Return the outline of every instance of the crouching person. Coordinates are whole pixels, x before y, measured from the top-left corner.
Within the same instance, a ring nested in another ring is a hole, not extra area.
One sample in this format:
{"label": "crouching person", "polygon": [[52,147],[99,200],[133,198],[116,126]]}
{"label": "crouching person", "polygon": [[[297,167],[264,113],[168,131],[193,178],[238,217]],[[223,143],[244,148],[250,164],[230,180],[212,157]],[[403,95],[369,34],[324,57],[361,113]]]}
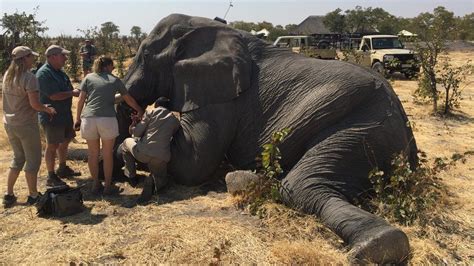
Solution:
{"label": "crouching person", "polygon": [[147,164],[150,174],[145,180],[143,190],[137,202],[139,204],[146,204],[151,198],[153,193],[164,187],[168,183],[167,172],[167,164],[171,158],[170,149],[170,142],[173,135],[178,129],[180,125],[179,120],[168,110],[169,106],[169,99],[161,96],[155,103],[154,110],[147,112],[142,120],[132,119],[132,123],[129,130],[132,137],[125,139],[118,149],[122,154],[125,166],[125,175],[132,180],[136,180],[136,160],[143,163]]}

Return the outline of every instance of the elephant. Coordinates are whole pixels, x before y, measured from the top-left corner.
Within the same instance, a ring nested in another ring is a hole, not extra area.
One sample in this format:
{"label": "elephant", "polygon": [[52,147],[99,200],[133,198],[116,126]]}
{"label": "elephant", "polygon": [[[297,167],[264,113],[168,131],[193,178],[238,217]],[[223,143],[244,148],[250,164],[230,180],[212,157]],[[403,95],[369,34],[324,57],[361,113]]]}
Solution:
{"label": "elephant", "polygon": [[[409,241],[405,233],[379,217],[355,206],[355,201],[372,187],[368,177],[369,172],[376,167],[388,173],[393,155],[403,153],[414,168],[418,162],[416,142],[401,103],[390,84],[379,73],[344,61],[314,59],[277,47],[248,33],[211,19],[180,14],[172,14],[160,20],[140,46],[124,79],[127,90],[142,106],[150,105],[160,96],[168,97],[171,101],[171,110],[180,113],[181,127],[173,137],[171,145],[171,160],[168,164],[168,172],[175,183],[193,186],[206,182],[224,159],[236,169],[254,169],[262,145],[269,142],[272,133],[287,127],[291,131],[279,147],[282,155],[281,166],[285,170],[281,177],[281,194],[285,204],[316,217],[343,239],[350,251],[348,256],[355,261],[369,261],[379,263],[396,263],[405,261],[410,253]],[[117,107],[121,140],[127,136],[130,122],[128,107],[123,103]]]}

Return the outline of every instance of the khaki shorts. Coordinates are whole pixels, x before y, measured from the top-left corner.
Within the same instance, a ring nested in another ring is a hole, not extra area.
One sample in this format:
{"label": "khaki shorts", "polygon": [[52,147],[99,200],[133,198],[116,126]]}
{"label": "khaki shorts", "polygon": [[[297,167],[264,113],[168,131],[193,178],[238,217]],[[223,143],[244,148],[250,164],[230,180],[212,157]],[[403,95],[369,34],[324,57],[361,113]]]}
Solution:
{"label": "khaki shorts", "polygon": [[39,126],[36,122],[31,124],[22,126],[12,126],[4,123],[4,126],[13,151],[13,157],[10,168],[20,170],[27,172],[37,173],[41,164],[42,150],[40,137]]}
{"label": "khaki shorts", "polygon": [[59,144],[72,139],[76,136],[75,131],[74,132],[72,121],[64,125],[56,125],[42,124],[42,127],[44,131],[46,138],[46,142],[49,144]]}
{"label": "khaki shorts", "polygon": [[95,140],[99,139],[108,140],[116,138],[119,134],[118,123],[116,117],[86,117],[81,119],[81,135],[83,139],[90,140]]}

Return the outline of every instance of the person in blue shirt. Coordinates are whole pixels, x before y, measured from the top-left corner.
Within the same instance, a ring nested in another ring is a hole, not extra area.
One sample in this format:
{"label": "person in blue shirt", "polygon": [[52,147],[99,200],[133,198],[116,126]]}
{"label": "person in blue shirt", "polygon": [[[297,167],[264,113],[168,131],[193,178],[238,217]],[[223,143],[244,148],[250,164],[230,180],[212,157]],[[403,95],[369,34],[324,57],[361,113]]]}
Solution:
{"label": "person in blue shirt", "polygon": [[[62,70],[67,58],[69,51],[57,45],[51,45],[46,51],[47,62],[37,71],[36,76],[39,82],[40,99],[40,103],[53,107],[57,113],[53,118],[45,113],[39,113],[39,121],[45,133],[47,146],[45,152],[45,159],[48,173],[47,186],[60,186],[66,184],[58,177],[64,177],[77,175],[81,174],[74,171],[66,165],[66,157],[69,143],[75,136],[75,132],[73,128],[73,121],[71,108],[72,106],[72,97],[78,97],[80,92],[73,88],[69,78]],[[59,162],[59,166],[56,172],[54,170],[55,166],[56,154],[57,153]]]}

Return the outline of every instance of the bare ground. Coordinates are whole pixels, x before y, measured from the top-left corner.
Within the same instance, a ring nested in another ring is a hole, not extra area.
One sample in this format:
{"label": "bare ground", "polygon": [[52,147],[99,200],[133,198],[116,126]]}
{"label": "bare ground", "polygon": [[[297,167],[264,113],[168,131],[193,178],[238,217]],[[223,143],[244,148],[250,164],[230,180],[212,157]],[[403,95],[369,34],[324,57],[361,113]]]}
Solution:
{"label": "bare ground", "polygon": [[[71,157],[76,158],[68,163],[83,173],[81,177],[68,180],[71,185],[86,184],[85,199],[86,211],[78,215],[57,219],[37,218],[35,208],[25,206],[27,191],[23,175],[14,187],[20,203],[9,210],[0,209],[0,263],[12,264],[55,263],[147,263],[151,262],[172,263],[279,263],[348,264],[347,251],[340,239],[312,217],[295,212],[276,204],[267,205],[267,215],[261,219],[235,207],[235,199],[225,192],[225,185],[220,181],[194,188],[172,185],[155,199],[155,203],[147,206],[135,206],[133,204],[141,190],[121,183],[125,190],[122,196],[114,198],[94,198],[86,192],[90,185],[86,162],[79,159],[87,147],[79,136],[79,143],[71,144]],[[456,164],[440,174],[444,182],[450,188],[449,203],[428,226],[401,227],[409,235],[412,251],[411,264],[474,263],[474,230],[473,226],[474,202],[472,194],[474,190],[474,156],[467,156],[465,162]],[[448,119],[430,115],[431,105],[417,104],[411,95],[416,88],[416,81],[397,79],[392,83],[412,122],[418,147],[431,157],[449,157],[453,154],[474,150],[474,74],[470,73],[464,89],[461,109]],[[11,154],[3,128],[0,132],[0,167],[2,188],[6,186],[6,175]],[[453,63],[460,64],[474,58],[473,48],[450,52],[449,57]],[[44,191],[46,171],[43,164],[40,174],[39,188]]]}

